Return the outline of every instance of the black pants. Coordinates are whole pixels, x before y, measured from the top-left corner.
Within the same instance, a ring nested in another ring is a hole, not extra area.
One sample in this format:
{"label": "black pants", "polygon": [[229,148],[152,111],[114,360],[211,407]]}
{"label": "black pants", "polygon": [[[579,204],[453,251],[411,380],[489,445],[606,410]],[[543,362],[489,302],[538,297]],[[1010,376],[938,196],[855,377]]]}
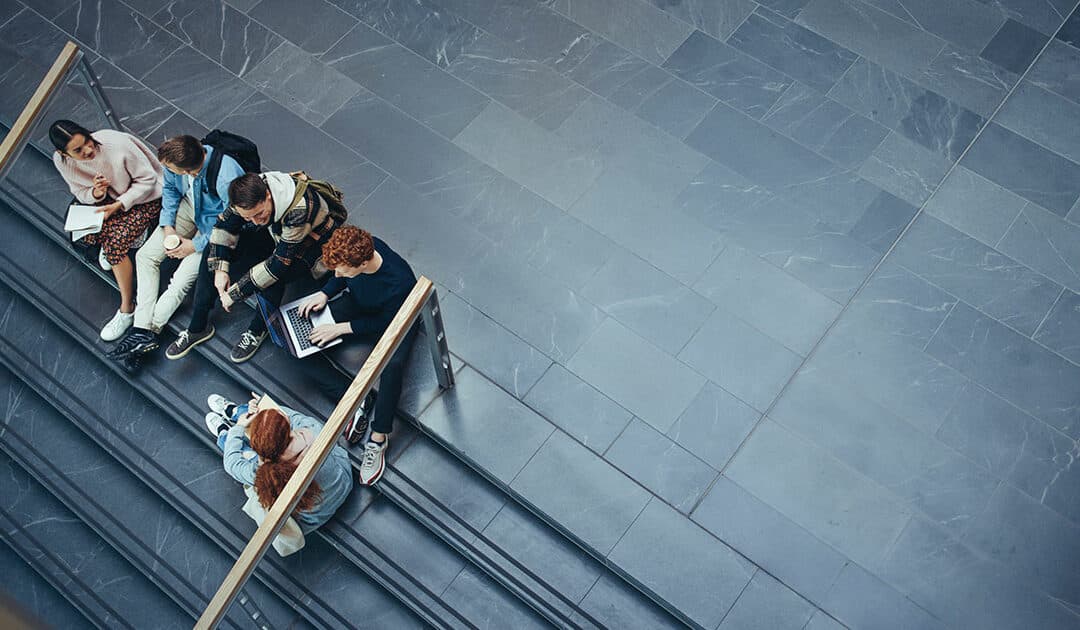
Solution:
{"label": "black pants", "polygon": [[[406,335],[401,344],[392,356],[380,376],[377,401],[372,417],[372,430],[379,433],[390,434],[393,429],[393,422],[402,390],[405,371],[410,351],[418,332],[420,323],[416,323]],[[311,379],[322,394],[335,403],[340,400],[351,383],[350,379],[328,363],[324,357],[313,355],[304,359],[305,365],[305,374]],[[348,316],[347,307],[343,305],[338,308],[333,308],[332,312],[336,321],[347,321],[354,318]],[[367,343],[374,344],[378,341],[378,337],[366,339],[349,334],[345,341],[352,339]]]}
{"label": "black pants", "polygon": [[[267,229],[247,230],[241,233],[229,271],[230,281],[234,282],[240,278],[255,265],[265,260],[272,254],[275,244]],[[207,256],[204,250],[194,290],[192,319],[187,329],[193,332],[200,332],[207,329],[211,313],[218,300],[218,294],[214,282],[214,273],[209,270]],[[306,274],[310,277],[310,269],[304,265],[299,263],[292,266],[285,277],[281,277],[271,286],[259,293],[276,307],[281,304],[287,283]],[[256,334],[262,334],[266,329],[265,323],[257,308],[248,327]]]}

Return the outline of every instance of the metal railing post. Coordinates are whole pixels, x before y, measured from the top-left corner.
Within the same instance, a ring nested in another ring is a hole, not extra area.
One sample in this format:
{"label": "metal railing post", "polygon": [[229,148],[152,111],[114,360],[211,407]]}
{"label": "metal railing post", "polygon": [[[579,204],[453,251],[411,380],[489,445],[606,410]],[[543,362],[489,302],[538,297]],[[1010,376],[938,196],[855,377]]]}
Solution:
{"label": "metal railing post", "polygon": [[122,130],[121,122],[116,112],[104,91],[99,78],[94,71],[89,61],[83,53],[78,63],[78,68],[85,81],[90,92],[96,103],[103,113],[108,121],[109,125],[115,130]]}
{"label": "metal railing post", "polygon": [[422,313],[423,320],[426,331],[426,337],[440,387],[445,390],[454,386],[454,375],[442,317],[436,289],[433,288],[424,306]]}

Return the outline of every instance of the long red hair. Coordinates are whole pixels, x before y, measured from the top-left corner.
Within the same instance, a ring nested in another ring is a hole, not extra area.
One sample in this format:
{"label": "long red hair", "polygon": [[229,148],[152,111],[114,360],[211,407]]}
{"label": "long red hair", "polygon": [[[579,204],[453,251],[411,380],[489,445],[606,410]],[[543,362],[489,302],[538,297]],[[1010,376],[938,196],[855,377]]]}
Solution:
{"label": "long red hair", "polygon": [[[249,426],[250,445],[260,458],[260,463],[256,471],[254,485],[260,504],[269,509],[280,494],[297,468],[297,462],[280,459],[291,440],[291,426],[287,418],[281,411],[274,409],[266,409],[256,413]],[[322,492],[317,482],[312,481],[297,505],[296,510],[301,511],[309,510],[320,500]]]}
{"label": "long red hair", "polygon": [[[277,499],[297,468],[296,463],[291,461],[272,461],[260,463],[256,471],[254,486],[260,503],[264,508],[269,509]],[[313,508],[321,498],[322,492],[317,482],[313,481],[302,496],[296,507],[295,511],[307,511]]]}

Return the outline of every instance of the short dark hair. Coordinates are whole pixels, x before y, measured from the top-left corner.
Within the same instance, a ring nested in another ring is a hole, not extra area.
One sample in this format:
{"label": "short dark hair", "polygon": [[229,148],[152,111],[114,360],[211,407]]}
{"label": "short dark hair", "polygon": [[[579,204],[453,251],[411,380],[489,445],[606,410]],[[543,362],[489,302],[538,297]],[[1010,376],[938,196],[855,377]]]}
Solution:
{"label": "short dark hair", "polygon": [[64,119],[59,119],[51,124],[48,131],[49,139],[58,152],[59,151],[62,159],[66,155],[68,142],[76,135],[83,135],[87,141],[93,143],[96,148],[100,144],[92,137],[92,132],[75,122]]}
{"label": "short dark hair", "polygon": [[157,151],[159,161],[173,165],[184,170],[193,170],[202,166],[205,153],[202,143],[195,137],[188,135],[182,135],[168,139],[159,146]]}
{"label": "short dark hair", "polygon": [[266,183],[258,173],[246,173],[231,181],[228,192],[230,203],[236,208],[245,210],[253,208],[265,199],[269,189]]}

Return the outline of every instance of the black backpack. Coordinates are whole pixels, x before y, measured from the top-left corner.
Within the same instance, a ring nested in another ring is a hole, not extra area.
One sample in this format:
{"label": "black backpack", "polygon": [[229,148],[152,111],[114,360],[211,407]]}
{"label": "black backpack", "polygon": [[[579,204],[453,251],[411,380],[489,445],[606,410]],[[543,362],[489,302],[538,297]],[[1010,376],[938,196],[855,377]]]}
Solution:
{"label": "black backpack", "polygon": [[223,155],[230,155],[246,173],[259,173],[261,169],[261,161],[257,147],[251,140],[229,132],[214,129],[202,140],[202,144],[213,147],[214,151],[207,166],[206,186],[211,195],[217,196],[216,187]]}

